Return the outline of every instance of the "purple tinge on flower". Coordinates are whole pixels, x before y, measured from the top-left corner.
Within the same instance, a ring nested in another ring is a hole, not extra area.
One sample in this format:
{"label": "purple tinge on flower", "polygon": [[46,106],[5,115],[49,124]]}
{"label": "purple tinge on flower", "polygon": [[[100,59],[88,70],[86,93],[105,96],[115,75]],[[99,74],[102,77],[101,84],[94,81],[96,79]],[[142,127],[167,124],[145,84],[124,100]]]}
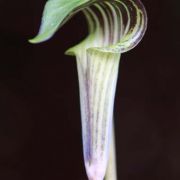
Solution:
{"label": "purple tinge on flower", "polygon": [[84,158],[87,174],[90,180],[102,180],[105,175],[109,154],[109,148],[112,131],[113,112],[115,92],[117,80],[119,64],[121,53],[129,51],[137,45],[144,35],[147,24],[147,17],[145,9],[140,0],[49,0],[46,4],[39,33],[40,34],[29,42],[36,43],[41,42],[51,38],[56,31],[75,14],[80,11],[83,11],[88,23],[89,31],[89,36],[79,44],[69,49],[66,54],[76,56],[78,72],[80,93],[81,111],[83,146]]}

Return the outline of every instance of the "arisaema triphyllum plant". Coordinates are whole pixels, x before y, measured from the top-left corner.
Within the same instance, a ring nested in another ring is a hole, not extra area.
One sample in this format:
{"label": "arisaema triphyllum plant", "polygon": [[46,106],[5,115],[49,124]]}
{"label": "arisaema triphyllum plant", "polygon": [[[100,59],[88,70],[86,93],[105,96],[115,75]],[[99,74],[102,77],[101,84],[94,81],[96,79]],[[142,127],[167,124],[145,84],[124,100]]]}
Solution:
{"label": "arisaema triphyllum plant", "polygon": [[[75,56],[77,64],[79,83],[80,96],[81,114],[82,131],[83,147],[84,161],[87,175],[89,180],[102,180],[104,179],[113,180],[117,179],[116,172],[115,146],[113,120],[113,110],[119,65],[121,54],[134,48],[141,40],[145,32],[147,24],[147,15],[144,7],[140,0],[48,0],[45,6],[39,33],[35,38],[30,40],[31,43],[39,43],[47,40],[53,36],[55,32],[71,18],[80,11],[82,11],[87,21],[89,32],[89,34],[83,41],[66,51],[67,55]],[[77,23],[77,27],[72,28],[80,28]]]}

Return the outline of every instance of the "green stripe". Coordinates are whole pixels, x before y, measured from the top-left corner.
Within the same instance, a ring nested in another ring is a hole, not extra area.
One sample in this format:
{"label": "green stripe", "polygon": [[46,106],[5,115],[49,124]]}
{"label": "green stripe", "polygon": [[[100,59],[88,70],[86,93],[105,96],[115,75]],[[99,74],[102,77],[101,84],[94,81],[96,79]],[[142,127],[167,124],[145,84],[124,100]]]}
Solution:
{"label": "green stripe", "polygon": [[[146,29],[147,23],[147,17],[146,12],[142,3],[138,0],[93,0],[73,0],[69,1],[65,0],[49,0],[46,4],[39,33],[34,39],[30,40],[30,42],[35,43],[41,42],[51,38],[56,31],[75,14],[84,9],[87,19],[89,26],[89,31],[90,35],[86,40],[88,45],[90,43],[87,48],[96,47],[100,50],[110,52],[120,52],[122,53],[128,51],[136,46],[142,38]],[[110,40],[109,42],[111,29],[114,29],[114,35],[118,36],[113,43]],[[68,52],[68,54],[75,55],[78,50],[76,45],[76,48],[71,48]],[[127,18],[127,22],[122,18],[126,16]],[[110,24],[108,19],[113,19]],[[100,24],[103,20],[104,25]],[[102,28],[105,33],[103,36]],[[81,48],[81,42],[78,47]],[[98,15],[96,12],[98,7]],[[111,10],[111,13],[106,12]],[[94,41],[92,40],[94,36]],[[109,9],[107,6],[108,3]],[[84,47],[84,40],[83,45]],[[93,7],[96,6],[96,8]],[[116,12],[116,14],[113,13]]]}

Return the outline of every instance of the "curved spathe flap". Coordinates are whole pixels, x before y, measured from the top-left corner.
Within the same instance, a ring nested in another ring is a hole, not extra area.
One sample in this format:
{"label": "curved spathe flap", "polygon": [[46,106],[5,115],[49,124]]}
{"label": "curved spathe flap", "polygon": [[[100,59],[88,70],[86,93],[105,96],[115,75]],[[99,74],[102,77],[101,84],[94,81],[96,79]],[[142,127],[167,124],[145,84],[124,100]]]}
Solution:
{"label": "curved spathe flap", "polygon": [[89,2],[89,0],[49,0],[46,4],[44,10],[41,24],[39,32],[37,36],[29,41],[32,43],[39,43],[47,40],[51,38],[58,29],[77,11],[81,9],[83,5]]}
{"label": "curved spathe flap", "polygon": [[138,45],[145,33],[147,25],[147,16],[146,11],[143,5],[140,0],[50,0],[46,3],[43,15],[40,30],[38,34],[34,39],[30,40],[31,43],[38,43],[47,40],[53,36],[56,31],[76,13],[82,10],[86,17],[89,27],[89,36],[77,46],[77,45],[67,51],[67,54],[76,55],[80,51],[84,50],[85,51],[90,48],[96,48],[101,51],[106,52],[121,53],[126,52],[132,49],[137,45]]}

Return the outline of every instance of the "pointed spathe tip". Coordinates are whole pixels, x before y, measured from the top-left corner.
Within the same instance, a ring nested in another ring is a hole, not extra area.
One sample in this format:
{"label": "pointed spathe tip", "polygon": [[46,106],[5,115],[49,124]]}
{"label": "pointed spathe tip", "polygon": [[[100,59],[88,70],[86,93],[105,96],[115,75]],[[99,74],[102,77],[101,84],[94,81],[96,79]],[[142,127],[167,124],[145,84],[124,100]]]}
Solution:
{"label": "pointed spathe tip", "polygon": [[28,40],[29,43],[35,44],[44,42],[50,39],[53,35],[53,34],[49,32],[48,36],[47,37],[47,33],[39,31],[39,32],[36,36],[31,39]]}
{"label": "pointed spathe tip", "polygon": [[33,44],[37,43],[34,38],[33,39],[29,39],[28,42],[32,44]]}

